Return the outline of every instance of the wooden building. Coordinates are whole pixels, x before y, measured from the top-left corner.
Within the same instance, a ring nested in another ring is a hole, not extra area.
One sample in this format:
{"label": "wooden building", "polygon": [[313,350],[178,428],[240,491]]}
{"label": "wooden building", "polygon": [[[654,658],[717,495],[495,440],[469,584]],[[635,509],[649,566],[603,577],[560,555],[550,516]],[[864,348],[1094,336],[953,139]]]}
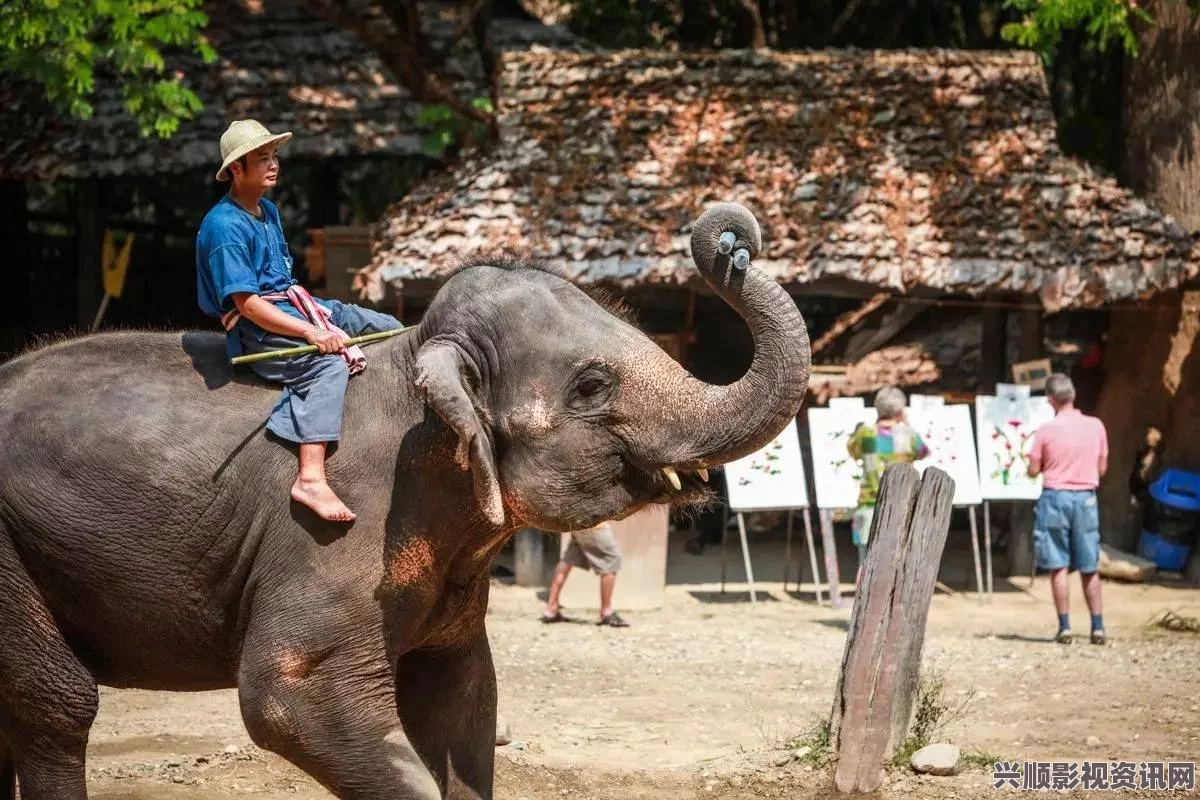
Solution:
{"label": "wooden building", "polygon": [[1099,392],[1105,331],[1118,314],[1152,314],[1146,298],[1195,278],[1200,264],[1197,237],[1112,180],[1061,154],[1043,69],[1027,52],[958,52],[670,53],[633,51],[606,53],[519,53],[506,57],[500,95],[503,142],[491,151],[472,154],[451,170],[421,183],[376,225],[371,263],[355,277],[362,298],[401,305],[414,317],[463,254],[508,248],[554,261],[581,282],[613,287],[642,311],[643,324],[707,380],[735,379],[749,362],[750,338],[734,316],[704,290],[688,260],[689,225],[709,202],[732,199],[754,210],[764,228],[765,250],[755,263],[787,288],[806,315],[817,352],[812,386],[816,397],[866,393],[891,382],[915,389],[969,394],[1010,378],[1011,363],[1045,356],[1076,375],[1089,405]]}

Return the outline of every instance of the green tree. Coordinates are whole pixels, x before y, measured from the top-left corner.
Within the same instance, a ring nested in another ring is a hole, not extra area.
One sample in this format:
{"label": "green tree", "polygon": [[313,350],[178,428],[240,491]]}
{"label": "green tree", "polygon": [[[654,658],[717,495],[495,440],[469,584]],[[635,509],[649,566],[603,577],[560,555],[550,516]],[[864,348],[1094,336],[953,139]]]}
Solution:
{"label": "green tree", "polygon": [[1150,15],[1137,5],[1137,0],[1006,0],[1006,6],[1016,10],[1023,15],[1022,22],[1007,24],[1002,31],[1004,38],[1017,44],[1037,51],[1047,63],[1052,62],[1066,31],[1084,29],[1091,44],[1103,53],[1114,42],[1119,43],[1127,53],[1136,55],[1138,50],[1137,38],[1132,27],[1133,20],[1150,21]]}
{"label": "green tree", "polygon": [[92,115],[97,76],[112,75],[121,85],[125,109],[137,122],[143,135],[168,136],[202,107],[198,97],[184,84],[182,75],[167,72],[163,50],[178,48],[193,51],[207,62],[216,55],[202,32],[208,21],[201,9],[202,0],[6,0],[0,4],[0,72],[15,73],[40,85],[49,101],[66,114],[85,119]]}

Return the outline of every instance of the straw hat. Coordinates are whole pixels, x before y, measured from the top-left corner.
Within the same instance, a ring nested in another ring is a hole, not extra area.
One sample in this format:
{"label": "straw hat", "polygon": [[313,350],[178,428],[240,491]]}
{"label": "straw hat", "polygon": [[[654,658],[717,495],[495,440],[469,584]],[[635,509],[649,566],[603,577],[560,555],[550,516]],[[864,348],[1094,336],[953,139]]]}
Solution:
{"label": "straw hat", "polygon": [[220,146],[223,162],[215,177],[219,181],[226,181],[230,179],[227,169],[230,164],[246,154],[266,145],[277,143],[281,145],[293,137],[290,132],[272,134],[262,124],[254,119],[233,121],[220,138]]}

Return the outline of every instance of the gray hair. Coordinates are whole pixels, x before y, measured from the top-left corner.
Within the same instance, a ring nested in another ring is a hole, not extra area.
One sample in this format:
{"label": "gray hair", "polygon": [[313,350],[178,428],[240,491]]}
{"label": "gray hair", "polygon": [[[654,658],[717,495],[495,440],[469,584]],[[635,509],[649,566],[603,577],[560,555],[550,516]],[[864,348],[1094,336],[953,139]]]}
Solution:
{"label": "gray hair", "polygon": [[1046,395],[1051,398],[1060,403],[1073,403],[1076,397],[1076,391],[1072,381],[1067,375],[1060,373],[1055,373],[1047,378],[1045,389]]}
{"label": "gray hair", "polygon": [[899,416],[906,407],[906,398],[902,390],[892,385],[879,390],[875,397],[874,406],[880,418],[893,418]]}

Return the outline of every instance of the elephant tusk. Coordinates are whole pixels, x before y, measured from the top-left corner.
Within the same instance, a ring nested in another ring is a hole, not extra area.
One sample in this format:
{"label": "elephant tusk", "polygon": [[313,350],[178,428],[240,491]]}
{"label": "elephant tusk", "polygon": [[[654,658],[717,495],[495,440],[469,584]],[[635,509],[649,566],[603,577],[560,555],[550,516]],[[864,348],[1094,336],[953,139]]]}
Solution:
{"label": "elephant tusk", "polygon": [[705,483],[709,482],[709,472],[705,467],[696,471],[699,476]]}
{"label": "elephant tusk", "polygon": [[661,469],[663,473],[674,488],[677,491],[681,490],[682,486],[680,479],[676,471],[673,467],[668,466]]}

